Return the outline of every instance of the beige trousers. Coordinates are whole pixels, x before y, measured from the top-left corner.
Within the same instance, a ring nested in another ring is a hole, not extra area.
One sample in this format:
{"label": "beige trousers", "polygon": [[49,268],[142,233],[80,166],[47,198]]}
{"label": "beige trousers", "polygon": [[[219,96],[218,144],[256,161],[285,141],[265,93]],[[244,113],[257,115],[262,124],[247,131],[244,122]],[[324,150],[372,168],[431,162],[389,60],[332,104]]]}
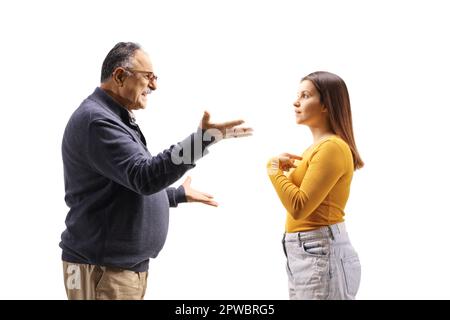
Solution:
{"label": "beige trousers", "polygon": [[142,300],[145,294],[147,283],[148,272],[136,272],[112,267],[108,267],[85,264],[80,264],[63,261],[64,282],[68,300]]}

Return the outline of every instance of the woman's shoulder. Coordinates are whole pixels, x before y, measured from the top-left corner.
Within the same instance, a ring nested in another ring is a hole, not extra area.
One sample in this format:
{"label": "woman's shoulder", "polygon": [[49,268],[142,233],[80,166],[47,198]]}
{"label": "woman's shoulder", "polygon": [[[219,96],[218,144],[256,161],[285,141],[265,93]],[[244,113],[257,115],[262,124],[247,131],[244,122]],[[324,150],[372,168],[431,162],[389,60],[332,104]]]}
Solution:
{"label": "woman's shoulder", "polygon": [[318,142],[310,146],[308,149],[316,149],[326,147],[330,147],[334,145],[338,145],[341,146],[346,145],[346,142],[341,138],[337,135],[333,134],[322,139]]}
{"label": "woman's shoulder", "polygon": [[325,150],[332,153],[342,154],[345,156],[351,156],[351,152],[350,148],[346,142],[340,137],[337,135],[333,135],[328,137],[322,141],[316,146],[315,151],[317,152]]}
{"label": "woman's shoulder", "polygon": [[350,149],[347,143],[343,139],[336,135],[328,137],[318,143],[307,158],[308,162],[322,163],[326,163],[327,168],[331,169],[333,168],[338,171],[353,172],[353,167],[352,154]]}
{"label": "woman's shoulder", "polygon": [[337,135],[332,135],[329,140],[326,141],[334,143],[337,145],[341,148],[350,150],[350,149],[346,141],[341,138],[341,137]]}

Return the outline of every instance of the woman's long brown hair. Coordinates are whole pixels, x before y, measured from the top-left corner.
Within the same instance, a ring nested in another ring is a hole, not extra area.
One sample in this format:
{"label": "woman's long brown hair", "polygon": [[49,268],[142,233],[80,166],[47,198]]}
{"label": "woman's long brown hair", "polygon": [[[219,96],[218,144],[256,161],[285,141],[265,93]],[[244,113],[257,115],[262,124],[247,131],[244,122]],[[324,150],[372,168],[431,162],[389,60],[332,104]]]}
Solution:
{"label": "woman's long brown hair", "polygon": [[320,94],[321,103],[327,107],[332,130],[349,145],[353,157],[354,169],[360,169],[365,165],[358,152],[354,138],[351,111],[350,100],[346,84],[340,77],[332,73],[322,71],[318,71],[305,76],[301,81],[308,80],[312,82]]}

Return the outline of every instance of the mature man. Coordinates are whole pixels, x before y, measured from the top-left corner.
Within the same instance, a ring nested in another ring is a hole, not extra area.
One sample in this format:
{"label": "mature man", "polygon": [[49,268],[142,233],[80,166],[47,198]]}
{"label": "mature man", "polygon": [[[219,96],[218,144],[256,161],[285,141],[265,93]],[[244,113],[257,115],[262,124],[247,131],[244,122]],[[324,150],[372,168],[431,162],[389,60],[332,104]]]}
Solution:
{"label": "mature man", "polygon": [[167,187],[183,176],[185,172],[195,166],[195,161],[207,153],[208,146],[230,136],[237,137],[251,135],[251,129],[239,127],[244,121],[240,120],[216,124],[210,122],[209,115],[206,111],[197,131],[181,142],[153,157],[148,150],[145,139],[131,111],[146,107],[148,95],[157,88],[156,78],[150,59],[137,43],[121,43],[115,45],[104,60],[101,73],[101,86],[90,95],[71,116],[64,133],[62,148],[66,196],[65,201],[70,209],[66,219],[66,230],[62,233],[61,242],[64,278],[68,299],[143,299],[146,288],[149,259],[157,256],[164,244],[168,229],[169,207],[175,207],[182,202],[199,202],[214,206],[218,205],[211,195],[191,189],[189,177],[178,189]]}

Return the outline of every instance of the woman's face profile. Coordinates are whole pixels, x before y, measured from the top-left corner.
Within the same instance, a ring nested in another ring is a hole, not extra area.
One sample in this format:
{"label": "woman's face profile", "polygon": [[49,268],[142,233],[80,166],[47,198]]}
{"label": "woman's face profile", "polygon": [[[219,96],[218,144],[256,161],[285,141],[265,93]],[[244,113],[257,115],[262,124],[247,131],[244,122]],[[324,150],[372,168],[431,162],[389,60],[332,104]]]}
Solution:
{"label": "woman's face profile", "polygon": [[309,80],[303,80],[300,84],[298,93],[297,98],[294,102],[296,122],[298,124],[313,125],[319,122],[317,121],[322,121],[323,117],[326,116],[326,109],[323,105],[320,100],[320,95],[313,83]]}

